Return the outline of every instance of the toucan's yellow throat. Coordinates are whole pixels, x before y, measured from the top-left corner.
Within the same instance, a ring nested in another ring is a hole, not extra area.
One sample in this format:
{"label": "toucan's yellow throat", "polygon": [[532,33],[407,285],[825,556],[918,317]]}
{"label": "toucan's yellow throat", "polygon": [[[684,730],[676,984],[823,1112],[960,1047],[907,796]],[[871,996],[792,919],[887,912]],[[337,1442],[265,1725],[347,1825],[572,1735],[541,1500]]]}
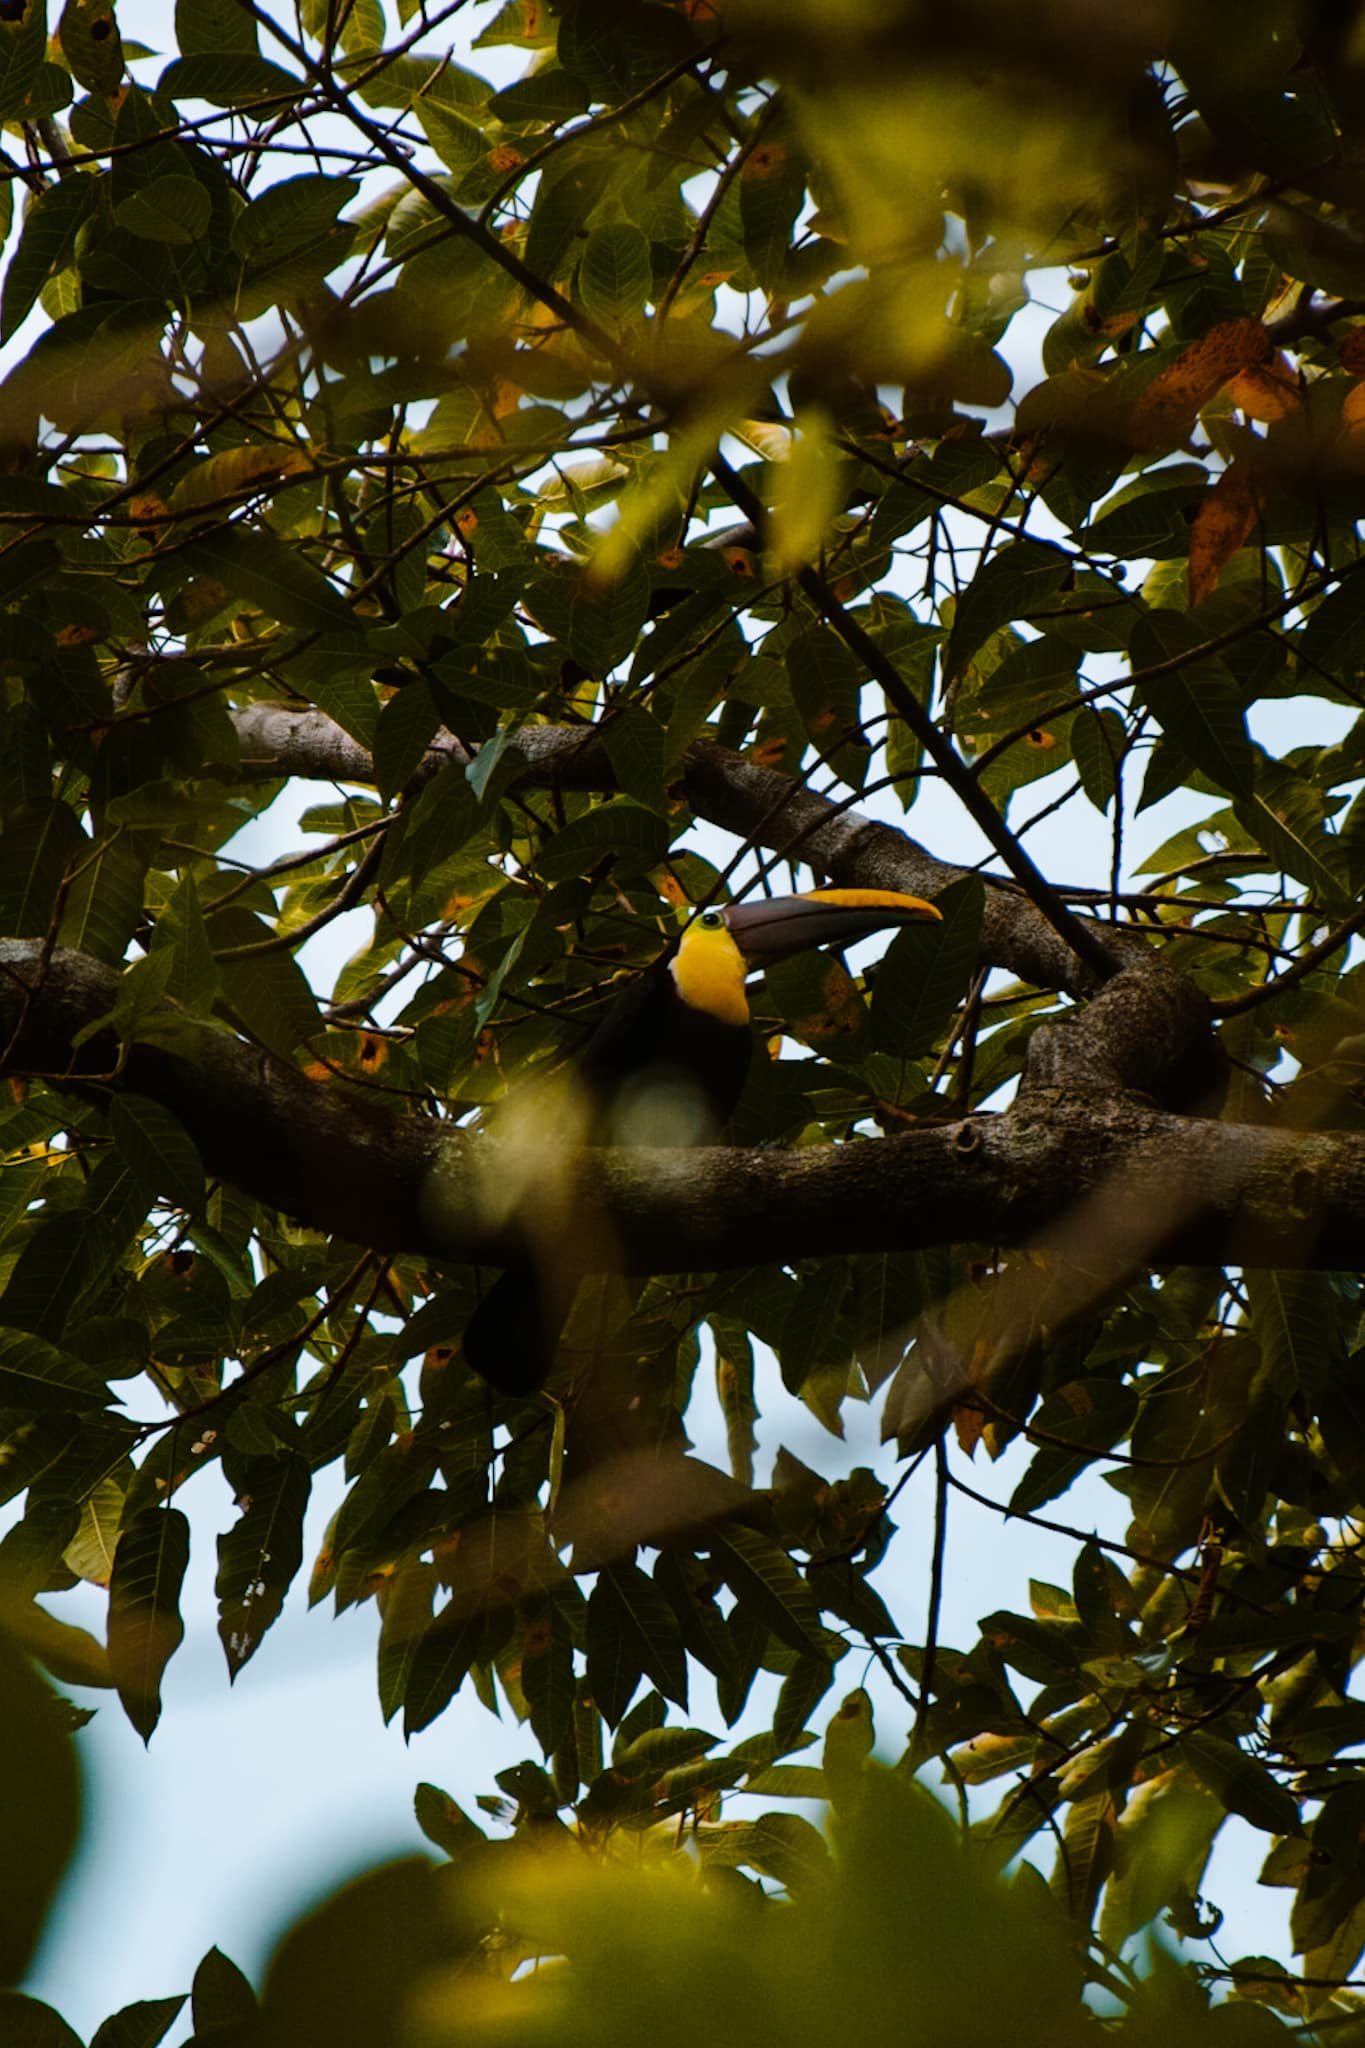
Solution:
{"label": "toucan's yellow throat", "polygon": [[690,1009],[710,1015],[725,1024],[742,1027],[749,1023],[750,1013],[744,986],[748,966],[730,931],[723,910],[705,911],[686,928],[669,969],[679,996]]}

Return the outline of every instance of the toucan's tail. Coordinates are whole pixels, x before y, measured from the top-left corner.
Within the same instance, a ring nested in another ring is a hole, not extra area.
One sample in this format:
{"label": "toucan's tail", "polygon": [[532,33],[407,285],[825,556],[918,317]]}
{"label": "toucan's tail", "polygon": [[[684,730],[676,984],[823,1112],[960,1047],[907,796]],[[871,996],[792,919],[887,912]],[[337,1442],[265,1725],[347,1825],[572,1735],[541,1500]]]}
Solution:
{"label": "toucan's tail", "polygon": [[573,1295],[547,1286],[537,1262],[525,1254],[512,1261],[476,1307],[465,1328],[462,1343],[467,1362],[499,1393],[510,1398],[524,1398],[538,1391],[549,1375],[559,1337]]}

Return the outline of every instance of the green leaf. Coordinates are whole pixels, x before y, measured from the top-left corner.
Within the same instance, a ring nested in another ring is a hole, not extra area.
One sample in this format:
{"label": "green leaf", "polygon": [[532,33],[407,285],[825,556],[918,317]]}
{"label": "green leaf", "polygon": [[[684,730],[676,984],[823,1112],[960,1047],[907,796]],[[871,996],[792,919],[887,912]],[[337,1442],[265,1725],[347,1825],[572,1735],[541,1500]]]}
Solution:
{"label": "green leaf", "polygon": [[43,2002],[16,1991],[0,1991],[0,2034],[9,2048],[83,2048],[80,2039],[54,2009]]}
{"label": "green leaf", "polygon": [[1341,856],[1336,841],[1322,829],[1320,801],[1313,789],[1279,764],[1262,756],[1257,762],[1257,790],[1249,797],[1239,797],[1233,806],[1236,819],[1269,856],[1271,863],[1311,887],[1325,904],[1345,909],[1352,900],[1339,867]]}
{"label": "green leaf", "polygon": [[[1171,674],[1142,682],[1141,698],[1167,734],[1216,787],[1237,798],[1254,796],[1256,757],[1245,723],[1241,694],[1230,672],[1214,657],[1205,655],[1191,659]],[[1135,627],[1129,649],[1134,672],[1167,660],[1199,645],[1199,632],[1183,614],[1162,611],[1146,614]]]}
{"label": "green leaf", "polygon": [[1010,1498],[1011,1513],[1027,1514],[1065,1493],[1079,1473],[1102,1456],[1131,1429],[1140,1405],[1135,1389],[1095,1377],[1067,1384],[1046,1399],[1033,1419],[1040,1443]]}
{"label": "green leaf", "polygon": [[114,94],[120,82],[124,66],[124,51],[110,0],[66,0],[58,30],[61,53],[78,83],[91,93]]}
{"label": "green leaf", "polygon": [[785,661],[793,698],[809,740],[829,764],[853,787],[860,787],[866,775],[869,749],[859,722],[861,680],[858,665],[840,639],[827,627],[814,627],[796,638],[786,650]]}
{"label": "green leaf", "polygon": [[577,244],[613,169],[608,152],[579,150],[561,150],[545,167],[532,207],[523,254],[524,263],[538,277],[550,283],[561,281]]}
{"label": "green leaf", "polygon": [[530,1712],[531,1728],[546,1757],[554,1755],[571,1731],[576,1687],[572,1636],[566,1616],[557,1602],[549,1601],[531,1616],[522,1641],[521,1686]]}
{"label": "green leaf", "polygon": [[110,1128],[120,1155],[139,1181],[148,1206],[163,1198],[197,1216],[203,1209],[205,1191],[203,1168],[195,1145],[174,1113],[147,1097],[128,1092],[115,1096],[109,1111]]}
{"label": "green leaf", "polygon": [[208,1950],[195,1970],[191,1992],[193,2021],[196,2039],[202,2040],[203,2048],[214,2048],[214,2032],[225,2033],[232,2029],[249,2027],[257,2018],[258,2006],[254,1991],[241,1970],[215,1946]]}
{"label": "green leaf", "polygon": [[155,179],[131,192],[114,210],[118,224],[143,240],[190,247],[207,233],[212,213],[212,201],[207,187],[191,176],[172,174]]}
{"label": "green leaf", "polygon": [[158,81],[158,91],[171,99],[203,99],[218,107],[248,107],[257,100],[274,102],[271,112],[280,112],[280,103],[302,92],[299,79],[259,55],[216,53],[212,55],[182,57],[168,65]]}
{"label": "green leaf", "polygon": [[808,1586],[786,1553],[757,1532],[736,1526],[725,1535],[711,1539],[708,1546],[715,1568],[735,1595],[738,1604],[756,1617],[798,1654],[828,1659],[818,1608]]}
{"label": "green leaf", "polygon": [[1360,676],[1365,657],[1365,573],[1358,567],[1310,611],[1299,640],[1305,666],[1354,687]]}
{"label": "green leaf", "polygon": [[[76,1844],[80,1813],[80,1779],[75,1749],[62,1721],[58,1701],[5,1631],[0,1630],[0,1809],[5,1817],[0,1834],[0,1984],[14,1984],[29,1968],[54,1892]],[[0,2039],[19,2041],[25,2038],[18,2026],[0,2003]]]}
{"label": "green leaf", "polygon": [[600,734],[619,789],[624,795],[662,815],[667,811],[667,800],[664,789],[665,733],[657,719],[644,709],[631,708],[602,722]]}
{"label": "green leaf", "polygon": [[793,234],[805,197],[806,181],[803,167],[791,157],[788,144],[776,141],[760,148],[744,169],[739,181],[739,205],[744,253],[762,290],[773,292],[783,288]]}
{"label": "green leaf", "polygon": [[1338,1356],[1339,1345],[1333,1342],[1336,1320],[1334,1292],[1327,1275],[1283,1270],[1249,1270],[1244,1279],[1251,1315],[1251,1330],[1260,1345],[1263,1371],[1277,1395],[1286,1401],[1300,1396],[1315,1408],[1328,1386],[1329,1369]]}
{"label": "green leaf", "polygon": [[536,578],[525,591],[525,607],[541,630],[557,642],[592,678],[604,679],[632,650],[649,614],[651,591],[650,578],[638,555],[631,555],[621,574],[610,578],[593,574],[592,568],[565,567]]}
{"label": "green leaf", "polygon": [[988,674],[982,674],[971,689],[964,692],[956,714],[962,731],[985,735],[1027,725],[1073,695],[1080,686],[1077,673],[1081,656],[1075,646],[1054,633],[1011,648]]}
{"label": "green leaf", "polygon": [[1279,1785],[1267,1768],[1233,1742],[1206,1729],[1189,1730],[1181,1739],[1177,1751],[1185,1758],[1202,1784],[1219,1798],[1228,1812],[1237,1814],[1261,1831],[1279,1835],[1300,1835],[1304,1830],[1297,1801]]}
{"label": "green leaf", "polygon": [[578,269],[578,292],[590,316],[612,332],[618,331],[628,317],[641,313],[653,279],[649,240],[638,227],[624,221],[595,228],[587,238]]}
{"label": "green leaf", "polygon": [[92,2039],[90,2048],[156,2048],[185,2005],[186,1994],[135,2002],[103,2022]]}
{"label": "green leaf", "polygon": [[258,30],[251,16],[228,0],[175,0],[175,33],[177,46],[184,55],[241,54],[252,53],[258,50]]}
{"label": "green leaf", "polygon": [[861,1687],[845,1696],[838,1709],[828,1722],[822,1756],[822,1767],[832,1806],[841,1817],[856,1809],[868,1787],[868,1767],[875,1741],[874,1724],[870,1697]]}
{"label": "green leaf", "polygon": [[[105,1406],[110,1398],[107,1387],[86,1365],[41,1338],[16,1329],[0,1329],[0,1410],[10,1408],[30,1413],[80,1411]],[[7,1311],[13,1307],[8,1288],[0,1303]],[[79,1224],[75,1217],[63,1220]]]}
{"label": "green leaf", "polygon": [[232,249],[254,266],[269,264],[324,240],[336,225],[341,209],[356,196],[361,188],[357,179],[309,173],[275,182],[248,205],[232,225]]}
{"label": "green leaf", "polygon": [[299,552],[265,532],[244,527],[233,527],[185,547],[184,560],[198,573],[212,577],[267,616],[283,625],[319,634],[352,626],[350,607],[324,574]]}
{"label": "green leaf", "polygon": [[1094,807],[1103,814],[1107,812],[1117,793],[1119,764],[1124,759],[1127,732],[1119,714],[1111,708],[1096,710],[1086,706],[1075,714],[1069,730],[1071,752],[1085,794]]}
{"label": "green leaf", "polygon": [[276,1458],[248,1460],[235,1483],[244,1510],[233,1528],[218,1538],[218,1570],[215,1588],[219,1603],[218,1631],[227,1660],[230,1679],[234,1681],[283,1607],[284,1599],[302,1561],[303,1522],[311,1486],[307,1462],[297,1454],[286,1452]]}
{"label": "green leaf", "polygon": [[772,1812],[746,1827],[717,1832],[702,1848],[704,1864],[734,1868],[747,1864],[769,1876],[787,1890],[798,1894],[807,1880],[822,1881],[830,1874],[831,1856],[823,1838],[810,1822],[797,1815]]}
{"label": "green leaf", "polygon": [[876,971],[871,1004],[872,1037],[881,1050],[910,1058],[931,1048],[968,992],[976,970],[985,892],[979,878],[967,877],[950,885],[936,901],[943,921],[906,926],[896,935]]}
{"label": "green leaf", "polygon": [[[20,1253],[0,1300],[0,1316],[8,1325],[54,1340],[62,1334],[73,1304],[89,1281],[92,1247],[89,1223],[77,1210],[46,1215]],[[30,1371],[27,1359],[23,1368],[31,1379],[42,1375]],[[62,1406],[86,1405],[64,1397]],[[63,1383],[69,1382],[70,1376],[63,1368]],[[40,1405],[54,1405],[49,1399]],[[74,1384],[66,1390],[74,1394]]]}
{"label": "green leaf", "polygon": [[400,790],[420,764],[439,729],[442,720],[430,689],[424,682],[414,681],[397,691],[381,709],[373,742],[375,777],[381,797],[388,800]]}
{"label": "green leaf", "polygon": [[1058,549],[1029,539],[1006,542],[981,568],[958,602],[945,655],[945,672],[950,680],[964,673],[971,656],[1004,624],[1027,618],[1054,597],[1072,571],[1071,559]]}
{"label": "green leaf", "polygon": [[114,965],[122,962],[130,939],[143,920],[146,861],[129,834],[118,830],[100,841],[93,852],[82,854],[65,895],[59,934],[59,943]]}
{"label": "green leaf", "polygon": [[146,1744],[161,1716],[161,1675],[184,1634],[178,1603],[189,1552],[189,1523],[179,1510],[154,1507],[140,1511],[120,1535],[110,1584],[109,1651],[111,1669],[126,1714]]}
{"label": "green leaf", "polygon": [[488,103],[490,111],[501,121],[510,125],[529,123],[558,123],[587,110],[588,95],[581,81],[566,70],[550,68],[532,73],[493,95]]}
{"label": "green leaf", "polygon": [[63,1551],[63,1560],[69,1569],[88,1582],[108,1586],[125,1495],[123,1489],[114,1478],[105,1478],[81,1502],[79,1527]]}
{"label": "green leaf", "polygon": [[1106,1888],[1099,1926],[1100,1938],[1116,1951],[1170,1903],[1198,1870],[1225,1813],[1220,1802],[1205,1790],[1165,1773],[1132,1789],[1117,1822],[1113,1840],[1114,1866]]}
{"label": "green leaf", "polygon": [[192,869],[186,868],[171,899],[157,919],[149,948],[148,961],[159,964],[159,955],[169,951],[175,964],[162,985],[163,991],[183,1007],[203,1016],[212,1006],[218,990],[218,976]]}
{"label": "green leaf", "polygon": [[609,1726],[616,1726],[628,1706],[641,1676],[645,1675],[662,1695],[685,1707],[687,1698],[687,1665],[676,1617],[657,1585],[633,1564],[621,1561],[602,1569],[587,1606],[587,1683]]}
{"label": "green leaf", "polygon": [[0,839],[0,932],[9,937],[41,936],[48,931],[64,877],[90,849],[71,806],[59,801],[33,804],[7,821]]}
{"label": "green leaf", "polygon": [[600,862],[610,859],[622,874],[635,874],[655,866],[663,857],[669,842],[669,825],[655,813],[624,796],[597,806],[569,824],[542,845],[538,863],[541,874],[549,881],[559,881],[586,873]]}
{"label": "green leaf", "polygon": [[612,1770],[630,1778],[655,1778],[678,1770],[704,1756],[717,1745],[719,1738],[704,1730],[694,1728],[662,1726],[648,1729],[623,1744],[619,1737],[612,1753]]}
{"label": "green leaf", "polygon": [[25,213],[20,240],[7,268],[0,298],[0,340],[7,342],[31,310],[48,278],[68,265],[74,254],[78,233],[95,208],[99,182],[90,176],[58,180],[30,202]]}
{"label": "green leaf", "polygon": [[430,1783],[420,1782],[414,1794],[414,1814],[423,1835],[452,1860],[462,1854],[475,1843],[486,1839],[483,1831],[471,1820],[448,1794]]}
{"label": "green leaf", "polygon": [[408,1737],[429,1725],[453,1699],[481,1651],[485,1634],[485,1617],[481,1612],[469,1613],[453,1601],[430,1623],[414,1651],[405,1700],[404,1734]]}
{"label": "green leaf", "polygon": [[46,7],[37,0],[30,0],[16,14],[11,7],[0,19],[0,121],[8,122],[24,111],[45,67],[47,36]]}
{"label": "green leaf", "polygon": [[295,955],[283,949],[233,958],[228,956],[236,949],[264,944],[274,935],[271,928],[239,906],[230,906],[213,916],[209,933],[216,953],[223,999],[233,1014],[268,1047],[287,1058],[319,1028],[318,1003]]}
{"label": "green leaf", "polygon": [[431,1566],[407,1559],[392,1576],[379,1596],[382,1621],[377,1660],[377,1679],[381,1711],[386,1726],[403,1704],[411,1679],[415,1654],[432,1621],[435,1572]]}
{"label": "green leaf", "polygon": [[1054,1867],[1052,1889],[1071,1918],[1083,1929],[1089,1926],[1100,1889],[1108,1876],[1112,1861],[1116,1806],[1108,1787],[1073,1802],[1068,1809],[1063,1832],[1063,1848]]}

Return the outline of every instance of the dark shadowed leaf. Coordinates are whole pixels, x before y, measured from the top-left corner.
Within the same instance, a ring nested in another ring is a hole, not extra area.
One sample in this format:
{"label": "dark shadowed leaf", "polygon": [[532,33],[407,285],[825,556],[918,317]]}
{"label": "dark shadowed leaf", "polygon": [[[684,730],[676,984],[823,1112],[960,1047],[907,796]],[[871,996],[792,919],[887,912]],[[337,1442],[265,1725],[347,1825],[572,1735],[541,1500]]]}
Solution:
{"label": "dark shadowed leaf", "polygon": [[91,2042],[91,2048],[157,2048],[184,2006],[186,1994],[171,1997],[140,2001],[125,2007],[101,2024]]}
{"label": "dark shadowed leaf", "polygon": [[110,1585],[109,1628],[110,1667],[125,1711],[145,1743],[149,1741],[161,1714],[161,1681],[165,1666],[183,1638],[184,1630],[179,1611],[179,1597],[189,1554],[189,1523],[177,1509],[148,1508],[139,1512],[123,1531],[116,1549]]}
{"label": "dark shadowed leaf", "polygon": [[685,1706],[687,1695],[686,1659],[676,1617],[659,1588],[633,1564],[621,1561],[604,1568],[589,1600],[587,1619],[587,1675],[590,1688],[609,1725],[615,1726],[624,1714],[641,1676],[646,1676],[662,1695]]}
{"label": "dark shadowed leaf", "polygon": [[910,1057],[929,1046],[966,995],[975,971],[984,893],[980,881],[969,877],[950,885],[937,901],[943,922],[908,926],[897,933],[877,969],[870,1012],[874,1039],[882,1050]]}
{"label": "dark shadowed leaf", "polygon": [[281,1610],[285,1596],[302,1560],[303,1519],[310,1491],[310,1476],[305,1460],[287,1451],[277,1457],[250,1461],[238,1481],[239,1521],[219,1539],[216,1590],[219,1603],[219,1633],[234,1681]]}
{"label": "dark shadowed leaf", "polygon": [[[0,1629],[0,1803],[6,1819],[0,1834],[0,1984],[14,1984],[28,1969],[55,1888],[75,1845],[80,1811],[79,1771],[74,1747],[63,1723],[59,1702],[5,1630]],[[6,2018],[0,2009],[0,2037],[22,2039],[4,2032]]]}

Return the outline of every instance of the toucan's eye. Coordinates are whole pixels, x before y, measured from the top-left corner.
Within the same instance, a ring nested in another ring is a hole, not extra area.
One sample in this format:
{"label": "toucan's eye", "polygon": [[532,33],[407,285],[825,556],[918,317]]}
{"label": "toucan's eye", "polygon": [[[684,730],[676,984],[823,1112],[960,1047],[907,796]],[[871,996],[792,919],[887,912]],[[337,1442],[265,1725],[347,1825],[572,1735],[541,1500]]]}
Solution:
{"label": "toucan's eye", "polygon": [[703,929],[715,930],[724,928],[726,921],[723,911],[711,907],[700,914],[698,921]]}

